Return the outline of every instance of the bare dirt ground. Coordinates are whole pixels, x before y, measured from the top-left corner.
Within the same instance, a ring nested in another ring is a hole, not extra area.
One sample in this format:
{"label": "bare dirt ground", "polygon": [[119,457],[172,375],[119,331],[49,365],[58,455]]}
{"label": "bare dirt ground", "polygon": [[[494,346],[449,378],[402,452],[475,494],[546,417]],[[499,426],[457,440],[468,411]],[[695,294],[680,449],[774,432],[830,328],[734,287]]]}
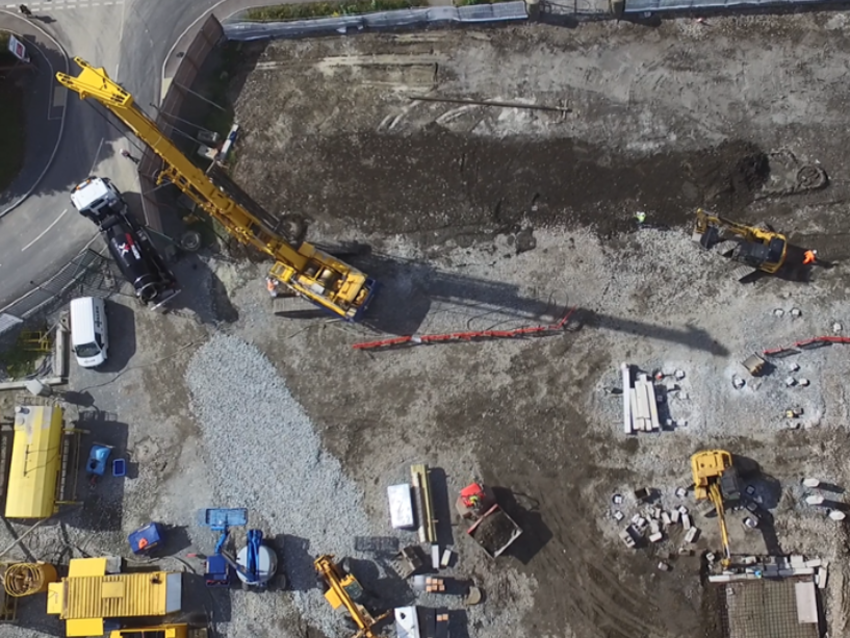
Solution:
{"label": "bare dirt ground", "polygon": [[[271,211],[306,215],[313,241],[367,243],[373,250],[350,259],[384,284],[363,325],[349,326],[324,318],[277,316],[262,284],[263,265],[210,259],[208,269],[182,266],[183,304],[197,314],[121,313],[114,322],[116,368],[102,373],[74,371],[73,390],[88,390],[99,409],[114,414],[137,475],[122,485],[105,484],[86,498],[91,512],[108,493],[115,517],[108,528],[74,519],[38,532],[25,546],[38,556],[58,551],[123,552],[128,531],[150,519],[187,527],[184,551],[208,551],[211,540],[186,522],[195,509],[217,503],[226,467],[209,463],[211,442],[194,412],[184,378],[186,366],[211,333],[223,331],[255,344],[269,359],[361,494],[374,534],[387,535],[386,486],[406,480],[410,463],[424,462],[445,471],[449,495],[477,476],[503,489],[506,505],[526,531],[514,553],[493,563],[455,526],[449,529],[460,558],[454,572],[482,583],[488,599],[462,622],[468,637],[721,637],[716,591],[701,582],[699,556],[679,556],[681,530],[671,530],[659,544],[630,551],[617,537],[610,496],[626,494],[625,513],[637,511],[627,496],[640,485],[658,489],[664,508],[695,504],[674,494],[689,481],[688,456],[700,449],[719,447],[759,462],[763,474],[753,484],[767,512],[761,534],[731,520],[734,553],[801,553],[831,561],[830,579],[823,603],[831,636],[848,632],[846,531],[820,509],[805,505],[800,479],[812,476],[840,487],[849,484],[845,345],[837,345],[775,361],[775,370],[759,380],[748,376],[739,362],[755,351],[850,327],[846,283],[846,83],[841,81],[850,50],[843,13],[669,22],[655,29],[603,22],[570,30],[539,26],[475,31],[445,31],[284,42],[242,49],[246,65],[232,76],[241,135],[234,179]],[[769,221],[835,265],[741,284],[731,279],[729,262],[700,250],[689,238],[694,209],[701,205],[751,222]],[[665,403],[676,426],[657,434],[624,435],[617,388],[623,360],[645,369],[682,370],[687,375]],[[257,597],[237,592],[217,610],[218,631],[230,637],[321,635],[285,591]],[[400,351],[356,352],[351,344],[387,335],[517,327],[551,322],[575,307],[567,330],[547,337],[416,347]],[[826,169],[831,181],[823,191],[764,197],[772,182],[769,153],[780,148]],[[409,95],[564,105],[571,113],[410,101]],[[283,533],[316,495],[305,493],[303,501],[259,515],[268,534]],[[698,550],[719,549],[716,521],[697,516]],[[258,469],[269,484],[297,478]],[[236,386],[241,378],[222,360],[220,373]],[[789,374],[810,379],[809,387],[786,387]],[[802,417],[789,422],[782,414],[789,407],[803,407]],[[320,536],[308,539],[312,554],[323,551]],[[747,379],[744,389],[733,388],[733,374]],[[346,520],[327,522],[336,537]]]}

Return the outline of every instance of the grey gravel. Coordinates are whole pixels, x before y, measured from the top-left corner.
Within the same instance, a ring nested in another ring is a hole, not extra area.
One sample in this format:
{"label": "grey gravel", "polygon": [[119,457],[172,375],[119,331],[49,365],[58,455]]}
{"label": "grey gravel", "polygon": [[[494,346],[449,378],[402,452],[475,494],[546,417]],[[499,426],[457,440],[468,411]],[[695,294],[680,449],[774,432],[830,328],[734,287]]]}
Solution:
{"label": "grey gravel", "polygon": [[311,421],[289,391],[269,360],[250,343],[219,333],[197,352],[187,367],[186,380],[192,396],[191,406],[200,427],[218,507],[247,507],[250,511],[249,522],[256,524],[258,515],[275,527],[262,530],[270,537],[285,534],[283,564],[295,604],[306,619],[328,636],[342,635],[341,616],[332,610],[317,587],[311,560],[318,554],[331,553],[340,558],[353,554],[353,537],[370,533],[362,503],[363,495],[342,470],[338,460],[324,451]]}

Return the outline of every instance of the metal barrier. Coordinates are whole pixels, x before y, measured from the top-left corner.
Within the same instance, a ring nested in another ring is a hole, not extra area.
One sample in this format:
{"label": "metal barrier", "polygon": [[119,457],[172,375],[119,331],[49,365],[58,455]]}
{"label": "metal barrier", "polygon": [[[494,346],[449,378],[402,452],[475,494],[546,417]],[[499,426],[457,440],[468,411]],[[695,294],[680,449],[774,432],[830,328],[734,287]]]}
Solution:
{"label": "metal barrier", "polygon": [[0,310],[0,334],[18,325],[40,311],[49,312],[56,305],[64,304],[71,295],[96,295],[120,293],[129,285],[117,270],[117,266],[111,258],[87,247],[52,277],[39,284],[33,282],[34,288],[24,296]]}
{"label": "metal barrier", "polygon": [[246,41],[308,35],[316,33],[343,32],[349,29],[375,29],[405,27],[451,22],[474,23],[527,20],[526,2],[516,1],[512,2],[455,7],[451,6],[427,7],[369,13],[355,16],[343,16],[279,22],[267,22],[263,23],[239,21],[238,18],[223,25],[224,34],[229,40]]}
{"label": "metal barrier", "polygon": [[674,12],[685,12],[708,9],[713,10],[755,8],[766,8],[811,6],[821,4],[835,5],[834,0],[625,0],[624,13],[630,14]]}

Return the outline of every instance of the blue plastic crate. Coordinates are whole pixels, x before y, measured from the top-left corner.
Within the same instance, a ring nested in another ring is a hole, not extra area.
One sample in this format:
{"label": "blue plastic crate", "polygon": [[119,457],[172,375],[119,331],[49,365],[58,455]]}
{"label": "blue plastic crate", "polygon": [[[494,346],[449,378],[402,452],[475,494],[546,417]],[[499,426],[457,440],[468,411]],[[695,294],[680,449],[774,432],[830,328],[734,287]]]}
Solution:
{"label": "blue plastic crate", "polygon": [[112,473],[114,477],[122,477],[126,476],[126,463],[125,459],[121,458],[117,458],[113,460],[112,467]]}
{"label": "blue plastic crate", "polygon": [[127,537],[133,554],[145,554],[153,551],[160,546],[163,541],[163,531],[159,523],[150,523],[132,533]]}

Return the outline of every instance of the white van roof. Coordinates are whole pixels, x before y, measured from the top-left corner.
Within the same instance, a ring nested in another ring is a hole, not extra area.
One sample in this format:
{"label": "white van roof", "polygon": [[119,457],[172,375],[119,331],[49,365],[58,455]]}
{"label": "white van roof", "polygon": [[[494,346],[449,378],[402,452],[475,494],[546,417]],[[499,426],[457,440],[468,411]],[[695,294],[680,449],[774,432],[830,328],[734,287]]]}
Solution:
{"label": "white van roof", "polygon": [[94,308],[95,298],[91,297],[73,299],[70,304],[70,315],[72,338],[75,345],[79,345],[80,338],[87,343],[95,340],[94,327]]}

